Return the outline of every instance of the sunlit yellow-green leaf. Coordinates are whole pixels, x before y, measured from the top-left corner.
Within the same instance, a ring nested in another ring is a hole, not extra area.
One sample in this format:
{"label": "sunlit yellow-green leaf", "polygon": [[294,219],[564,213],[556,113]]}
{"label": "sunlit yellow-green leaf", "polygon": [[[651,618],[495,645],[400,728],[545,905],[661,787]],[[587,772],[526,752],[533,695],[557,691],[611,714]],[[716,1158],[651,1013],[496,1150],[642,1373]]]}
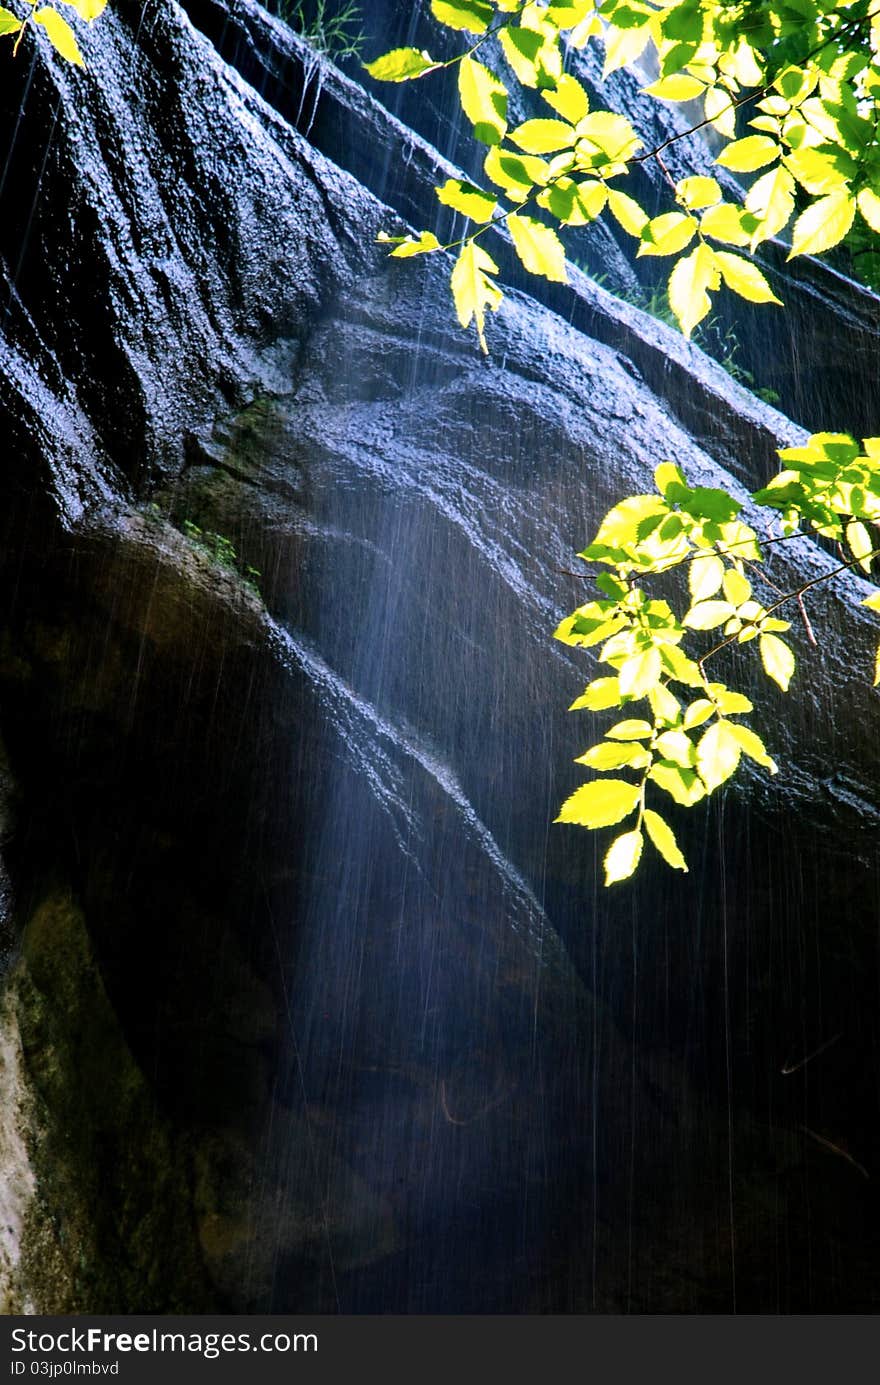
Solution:
{"label": "sunlit yellow-green leaf", "polygon": [[688,580],[689,592],[694,603],[703,601],[715,594],[721,587],[725,572],[723,560],[712,554],[694,558],[689,565]]}
{"label": "sunlit yellow-green leaf", "polygon": [[549,171],[547,162],[536,157],[518,154],[494,145],[488,150],[484,163],[484,170],[492,182],[514,195],[513,200],[521,201],[528,197],[535,186],[542,186],[548,181]]}
{"label": "sunlit yellow-green leaf", "polygon": [[606,737],[626,741],[630,740],[649,739],[652,733],[652,727],[647,721],[640,719],[627,719],[617,723],[606,731]]}
{"label": "sunlit yellow-green leaf", "polygon": [[650,753],[638,743],[613,743],[605,742],[591,748],[574,761],[600,771],[605,771],[627,767],[634,768],[645,768],[651,761]]}
{"label": "sunlit yellow-green leaf", "polygon": [[605,877],[606,887],[631,877],[638,865],[643,850],[643,837],[641,831],[635,830],[619,837],[613,842],[604,859]]}
{"label": "sunlit yellow-green leaf", "polygon": [[656,740],[656,749],[660,758],[671,761],[685,768],[692,768],[695,762],[695,755],[694,746],[689,737],[681,730],[671,730],[662,733]]}
{"label": "sunlit yellow-green leaf", "polygon": [[857,195],[857,205],[862,217],[873,231],[880,233],[880,196],[871,188],[863,188]]}
{"label": "sunlit yellow-green leaf", "polygon": [[710,699],[698,699],[685,710],[683,722],[685,729],[693,729],[704,723],[716,714],[716,706]]}
{"label": "sunlit yellow-green leaf", "polygon": [[652,711],[658,724],[674,724],[680,719],[681,709],[679,702],[666,685],[659,683],[649,690],[648,696]]}
{"label": "sunlit yellow-green leaf", "polygon": [[438,21],[452,28],[479,34],[485,33],[493,17],[492,5],[486,0],[431,0],[431,12]]}
{"label": "sunlit yellow-green leaf", "polygon": [[498,273],[498,265],[475,241],[467,241],[463,247],[452,273],[452,290],[459,322],[465,328],[474,320],[483,352],[488,352],[484,331],[486,309],[497,310],[502,298],[501,290],[488,276]]}
{"label": "sunlit yellow-green leaf", "polygon": [[84,61],[71,27],[56,10],[49,6],[45,6],[33,13],[33,21],[43,27],[53,46],[60,56],[77,66],[84,66]]}
{"label": "sunlit yellow-green leaf", "polygon": [[483,143],[491,145],[499,144],[506,133],[508,95],[506,87],[487,67],[469,56],[464,56],[459,65],[458,80],[459,94],[462,108],[473,126],[475,137]]}
{"label": "sunlit yellow-green leaf", "polygon": [[571,74],[565,73],[560,79],[555,89],[542,92],[542,99],[566,120],[575,125],[589,113],[589,100],[583,85]]}
{"label": "sunlit yellow-green leaf", "polygon": [[[400,82],[417,78],[436,68],[437,64],[432,60],[427,52],[413,48],[398,48],[387,53],[365,66],[370,76],[377,80],[393,82]],[[89,3],[93,7],[99,0],[77,0],[77,10],[82,3]]]}
{"label": "sunlit yellow-green leaf", "polygon": [[859,566],[866,572],[870,571],[872,554],[878,546],[872,539],[869,530],[861,521],[852,521],[846,527],[846,539],[853,554],[859,561]]}
{"label": "sunlit yellow-green leaf", "polygon": [[791,252],[788,259],[804,254],[818,255],[830,249],[841,241],[851,228],[855,213],[856,205],[855,199],[847,189],[817,200],[798,217],[793,227]]}
{"label": "sunlit yellow-green leaf", "polygon": [[736,113],[730,92],[719,86],[707,89],[704,100],[704,115],[717,131],[729,139],[734,138],[736,127]]}
{"label": "sunlit yellow-green leaf", "polygon": [[698,601],[686,614],[681,625],[686,625],[691,630],[715,630],[727,620],[736,613],[729,601]]}
{"label": "sunlit yellow-green leaf", "polygon": [[704,83],[685,73],[677,73],[661,79],[644,88],[646,93],[656,98],[673,102],[682,102],[692,100],[702,95],[705,89]]}
{"label": "sunlit yellow-green leaf", "polygon": [[85,22],[90,22],[101,16],[109,0],[65,0]]}
{"label": "sunlit yellow-green leaf", "polygon": [[646,808],[643,820],[649,838],[659,853],[672,868],[687,872],[688,868],[685,859],[678,846],[673,830],[659,814],[652,810]]}
{"label": "sunlit yellow-green leaf", "polygon": [[507,222],[516,251],[525,268],[532,273],[540,275],[552,281],[563,282],[567,280],[564,248],[555,231],[536,219],[518,214],[508,216]]}
{"label": "sunlit yellow-green leaf", "polygon": [[17,16],[7,9],[0,7],[0,36],[9,35],[18,32],[22,27],[22,21]]}
{"label": "sunlit yellow-green leaf", "polygon": [[688,210],[698,210],[711,207],[720,202],[722,195],[721,188],[716,179],[703,176],[691,176],[683,179],[676,185],[677,196]]}
{"label": "sunlit yellow-green leaf", "polygon": [[440,202],[467,217],[480,223],[488,222],[497,211],[498,203],[493,196],[472,185],[457,179],[449,179],[443,186],[435,189],[436,196]]}
{"label": "sunlit yellow-green leaf", "polygon": [[583,694],[572,703],[569,710],[587,710],[596,711],[619,706],[621,701],[617,677],[605,677],[596,679],[588,685]]}
{"label": "sunlit yellow-green leaf", "polygon": [[642,240],[638,252],[638,256],[663,256],[677,253],[688,245],[696,233],[698,224],[694,218],[681,212],[668,212],[646,223],[642,231]]}
{"label": "sunlit yellow-green leaf", "polygon": [[752,589],[748,579],[734,568],[730,568],[725,571],[723,582],[724,593],[728,601],[737,608],[751,598]]}
{"label": "sunlit yellow-green leaf", "polygon": [[649,219],[647,214],[643,209],[632,197],[615,189],[608,189],[608,205],[609,209],[622,228],[629,234],[635,237],[640,237],[643,230]]}
{"label": "sunlit yellow-green leaf", "polygon": [[407,258],[436,251],[442,248],[434,232],[424,231],[416,238],[410,237],[397,244],[395,249],[391,251],[392,257]]}
{"label": "sunlit yellow-green leaf", "polygon": [[716,158],[717,164],[736,172],[751,172],[767,166],[778,158],[781,152],[780,144],[766,135],[751,135],[735,141],[727,145]]}
{"label": "sunlit yellow-green leaf", "polygon": [[708,791],[714,791],[734,773],[738,765],[742,748],[735,733],[738,728],[725,720],[718,720],[704,732],[697,746],[697,765],[700,776]]}
{"label": "sunlit yellow-green leaf", "polygon": [[675,765],[656,763],[649,772],[648,778],[672,797],[675,802],[687,807],[692,806],[705,797],[706,790],[696,770]]}
{"label": "sunlit yellow-green leaf", "polygon": [[780,687],[783,691],[787,690],[795,668],[795,657],[790,647],[773,634],[762,634],[759,641],[760,654],[765,671]]}
{"label": "sunlit yellow-green leaf", "polygon": [[778,768],[776,764],[768,754],[762,740],[747,727],[739,723],[724,723],[730,727],[731,733],[736,739],[745,754],[773,774],[777,773]]}
{"label": "sunlit yellow-green leaf", "polygon": [[645,696],[649,690],[659,682],[662,672],[659,648],[652,647],[626,661],[620,668],[618,675],[621,694],[625,697],[639,698]]}
{"label": "sunlit yellow-green leaf", "polygon": [[627,817],[635,808],[639,800],[640,792],[639,786],[619,779],[603,779],[590,782],[579,787],[564,803],[555,821],[577,825],[592,829],[613,825]]}
{"label": "sunlit yellow-green leaf", "polygon": [[794,210],[794,181],[792,175],[780,164],[756,180],[746,195],[745,204],[746,211],[752,213],[760,223],[758,229],[752,233],[751,240],[753,248],[759,242],[776,236],[787,224]]}
{"label": "sunlit yellow-green leaf", "polygon": [[715,252],[702,242],[690,255],[679,260],[671,273],[668,286],[669,302],[685,336],[689,337],[694,329],[711,309],[710,291],[717,289],[720,279],[719,271],[715,262]]}
{"label": "sunlit yellow-green leaf", "polygon": [[605,51],[605,61],[603,69],[603,78],[635,61],[641,54],[647,45],[650,35],[650,28],[646,25],[636,28],[621,28],[613,27],[607,32]]}
{"label": "sunlit yellow-green leaf", "polygon": [[734,254],[720,250],[714,252],[715,260],[726,286],[743,298],[752,302],[781,304],[781,300],[775,295],[761,270],[754,263]]}
{"label": "sunlit yellow-green leaf", "polygon": [[510,139],[521,149],[528,154],[539,155],[573,147],[576,137],[573,127],[563,121],[547,118],[536,118],[525,122],[510,132]]}

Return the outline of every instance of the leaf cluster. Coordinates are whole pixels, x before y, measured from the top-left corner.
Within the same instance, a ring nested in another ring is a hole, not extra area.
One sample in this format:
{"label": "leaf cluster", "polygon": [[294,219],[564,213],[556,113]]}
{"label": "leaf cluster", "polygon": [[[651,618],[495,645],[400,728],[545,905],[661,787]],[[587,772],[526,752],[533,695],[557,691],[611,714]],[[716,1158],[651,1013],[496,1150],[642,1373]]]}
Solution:
{"label": "leaf cluster", "polygon": [[[457,66],[460,103],[478,141],[487,146],[482,187],[451,178],[437,193],[441,202],[461,215],[469,228],[460,238],[442,245],[433,233],[397,239],[392,254],[402,257],[455,249],[459,262],[451,284],[460,321],[474,324],[484,351],[486,314],[501,303],[496,264],[482,243],[488,234],[506,228],[525,270],[559,282],[567,277],[560,231],[609,215],[636,244],[636,255],[671,258],[667,292],[673,313],[687,337],[711,310],[713,296],[723,288],[753,303],[781,302],[751,255],[765,239],[790,236],[790,257],[826,252],[847,238],[857,218],[870,236],[880,232],[880,156],[876,137],[880,83],[880,4],[873,13],[866,0],[841,5],[826,0],[676,0],[430,0],[436,20],[466,37],[467,49],[444,63],[413,47],[394,50],[366,66],[377,80],[414,80],[443,67]],[[687,103],[701,115],[693,129],[711,126],[722,141],[716,164],[739,175],[744,184],[740,199],[729,199],[717,178],[699,175],[669,181],[669,208],[652,217],[620,184],[637,164],[661,155],[671,141],[647,151],[627,117],[609,110],[592,110],[585,86],[565,67],[568,52],[598,39],[604,43],[606,75],[652,49],[660,76],[644,90],[660,102]],[[510,88],[515,84],[535,90],[547,114],[509,124]],[[493,38],[504,66],[491,67],[476,55]],[[737,110],[749,106],[749,133],[737,137]]]}

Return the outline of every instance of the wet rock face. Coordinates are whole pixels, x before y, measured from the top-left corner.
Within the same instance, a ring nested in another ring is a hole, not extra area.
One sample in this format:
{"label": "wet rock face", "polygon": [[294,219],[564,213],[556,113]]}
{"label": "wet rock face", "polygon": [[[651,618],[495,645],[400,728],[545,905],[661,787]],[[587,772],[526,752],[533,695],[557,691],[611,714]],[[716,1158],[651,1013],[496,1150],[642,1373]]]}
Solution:
{"label": "wet rock face", "polygon": [[[787,703],[761,689],[761,726],[783,767],[779,787],[748,782],[711,813],[677,821],[692,873],[678,880],[650,865],[633,891],[601,893],[594,842],[548,823],[580,776],[569,764],[592,736],[563,711],[592,669],[548,640],[555,621],[585,590],[561,569],[613,499],[644,488],[659,457],[674,454],[695,482],[750,485],[795,429],[678,338],[580,277],[539,303],[514,290],[491,327],[488,361],[453,324],[442,265],[388,263],[369,247],[376,230],[401,215],[426,220],[440,163],[429,146],[329,68],[301,135],[303,46],[240,0],[222,37],[207,6],[190,12],[231,64],[170,5],[132,42],[140,13],[123,5],[92,31],[85,78],[38,58],[8,174],[19,212],[0,219],[0,250],[9,310],[1,348],[16,385],[0,402],[11,451],[0,581],[5,624],[0,653],[7,911],[0,1075],[3,1184],[0,1278],[8,1305],[25,1310],[706,1311],[730,1308],[733,1239],[741,1309],[873,1308],[880,1299],[870,1255],[878,1142],[875,941],[878,753],[866,680],[872,630],[844,584],[816,599],[814,623],[831,632],[819,654],[795,636],[810,673]],[[784,586],[829,564],[809,546],[780,545],[769,576]],[[61,104],[27,239],[20,209],[38,187],[35,156]],[[831,1048],[795,1076],[781,1071],[833,1037]],[[15,111],[24,74],[14,66],[3,101]]]}

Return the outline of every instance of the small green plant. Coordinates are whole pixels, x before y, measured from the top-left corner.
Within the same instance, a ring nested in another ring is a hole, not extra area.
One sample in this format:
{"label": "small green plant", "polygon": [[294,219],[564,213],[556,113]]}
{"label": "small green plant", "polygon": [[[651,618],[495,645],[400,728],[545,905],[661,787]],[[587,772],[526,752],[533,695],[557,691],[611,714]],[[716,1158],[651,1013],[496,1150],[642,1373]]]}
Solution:
{"label": "small green plant", "polygon": [[262,573],[255,567],[243,564],[234,545],[227,536],[211,531],[204,530],[192,521],[187,519],[182,522],[183,532],[192,545],[211,558],[215,563],[237,574],[248,588],[256,594],[260,595],[258,583]]}
{"label": "small green plant", "polygon": [[332,5],[331,0],[275,0],[270,8],[301,37],[307,41],[316,51],[335,60],[360,57],[365,36],[357,26],[361,16],[360,5],[351,0],[342,5]]}

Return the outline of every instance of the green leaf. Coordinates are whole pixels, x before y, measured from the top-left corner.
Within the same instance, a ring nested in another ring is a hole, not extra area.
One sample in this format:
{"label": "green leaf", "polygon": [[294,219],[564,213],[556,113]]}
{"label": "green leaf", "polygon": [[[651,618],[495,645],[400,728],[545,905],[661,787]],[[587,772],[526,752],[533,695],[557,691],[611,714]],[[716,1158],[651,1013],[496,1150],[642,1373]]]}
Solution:
{"label": "green leaf", "polygon": [[776,636],[771,634],[761,634],[759,642],[759,647],[763,666],[766,672],[780,687],[783,691],[787,691],[795,666],[795,658],[791,648]]}
{"label": "green leaf", "polygon": [[640,698],[644,696],[659,682],[662,675],[662,667],[659,649],[655,647],[651,648],[625,661],[619,671],[618,676],[621,695],[625,697]]}
{"label": "green leaf", "polygon": [[730,723],[720,719],[704,733],[697,746],[697,765],[700,776],[708,791],[712,792],[727,780],[735,771],[739,763],[742,748],[735,734],[736,728]]}
{"label": "green leaf", "polygon": [[639,786],[617,779],[605,779],[590,782],[579,787],[564,803],[555,821],[577,825],[593,829],[616,824],[629,815],[635,808],[639,800],[640,792]]}
{"label": "green leaf", "polygon": [[716,158],[716,162],[721,166],[736,172],[750,172],[762,168],[775,161],[782,151],[777,141],[765,135],[752,135],[735,141],[726,146]]}
{"label": "green leaf", "polygon": [[536,155],[572,148],[576,139],[576,134],[572,126],[562,121],[548,118],[536,118],[523,123],[510,133],[510,139],[526,153]]}
{"label": "green leaf", "polygon": [[554,230],[533,218],[512,213],[508,218],[507,222],[516,251],[525,268],[532,273],[541,275],[551,281],[567,282],[564,247]]}
{"label": "green leaf", "polygon": [[685,336],[689,338],[693,330],[711,309],[710,290],[717,289],[720,279],[714,253],[706,244],[700,244],[690,255],[679,260],[671,273],[668,286],[669,302]]}
{"label": "green leaf", "polygon": [[721,588],[725,573],[724,561],[712,554],[694,558],[689,565],[688,582],[692,602],[697,603],[714,595]]}
{"label": "green leaf", "polygon": [[493,196],[472,185],[457,179],[449,179],[444,186],[435,189],[435,193],[439,201],[471,219],[480,223],[488,222],[498,209],[498,203]]}
{"label": "green leaf", "polygon": [[755,264],[740,257],[724,251],[714,251],[715,261],[728,288],[746,300],[757,303],[773,303],[781,306],[781,301],[773,292],[763,273]]}
{"label": "green leaf", "polygon": [[390,51],[368,64],[363,65],[370,76],[379,81],[400,82],[417,78],[439,66],[426,51],[409,48],[400,48]]}
{"label": "green leaf", "polygon": [[652,735],[652,727],[647,721],[639,719],[628,719],[617,723],[605,732],[606,737],[623,741],[647,739]]}
{"label": "green leaf", "polygon": [[659,814],[652,810],[646,809],[644,815],[644,822],[647,833],[654,846],[664,859],[672,868],[687,872],[688,868],[671,828]]}
{"label": "green leaf", "polygon": [[55,50],[66,60],[78,66],[84,66],[84,61],[71,27],[56,10],[47,5],[33,13],[33,20],[43,27]]}
{"label": "green leaf", "polygon": [[619,706],[621,701],[617,677],[605,677],[594,680],[587,687],[584,693],[571,704],[569,710],[579,710],[584,709],[596,711]]}
{"label": "green leaf", "polygon": [[5,8],[0,7],[0,36],[16,33],[22,28],[22,23],[12,12]]}
{"label": "green leaf", "polygon": [[856,207],[855,199],[847,189],[817,200],[799,216],[793,227],[792,246],[788,259],[804,254],[818,255],[838,244],[851,229]]}
{"label": "green leaf", "polygon": [[480,34],[485,33],[493,17],[492,5],[485,0],[431,0],[431,12],[438,21],[454,29]]}
{"label": "green leaf", "polygon": [[475,137],[483,143],[490,145],[498,145],[506,134],[508,95],[507,88],[489,69],[469,56],[465,56],[459,64],[458,83],[460,100],[463,110],[473,125]]}
{"label": "green leaf", "polygon": [[643,850],[643,837],[641,831],[636,830],[620,836],[613,842],[604,859],[606,887],[631,877],[638,865]]}
{"label": "green leaf", "polygon": [[768,754],[762,740],[748,728],[738,723],[724,723],[730,727],[731,732],[735,737],[744,753],[773,774],[777,773],[778,769],[776,764]]}
{"label": "green leaf", "polygon": [[467,241],[463,247],[452,273],[451,281],[454,300],[459,321],[462,327],[468,327],[471,321],[475,322],[482,351],[488,354],[484,331],[486,309],[496,310],[502,300],[502,293],[498,286],[487,276],[498,272],[498,266],[487,253],[473,241]]}
{"label": "green leaf", "polygon": [[633,743],[605,743],[592,747],[574,762],[601,771],[606,771],[625,767],[636,768],[644,768],[651,763],[651,755],[643,746]]}

